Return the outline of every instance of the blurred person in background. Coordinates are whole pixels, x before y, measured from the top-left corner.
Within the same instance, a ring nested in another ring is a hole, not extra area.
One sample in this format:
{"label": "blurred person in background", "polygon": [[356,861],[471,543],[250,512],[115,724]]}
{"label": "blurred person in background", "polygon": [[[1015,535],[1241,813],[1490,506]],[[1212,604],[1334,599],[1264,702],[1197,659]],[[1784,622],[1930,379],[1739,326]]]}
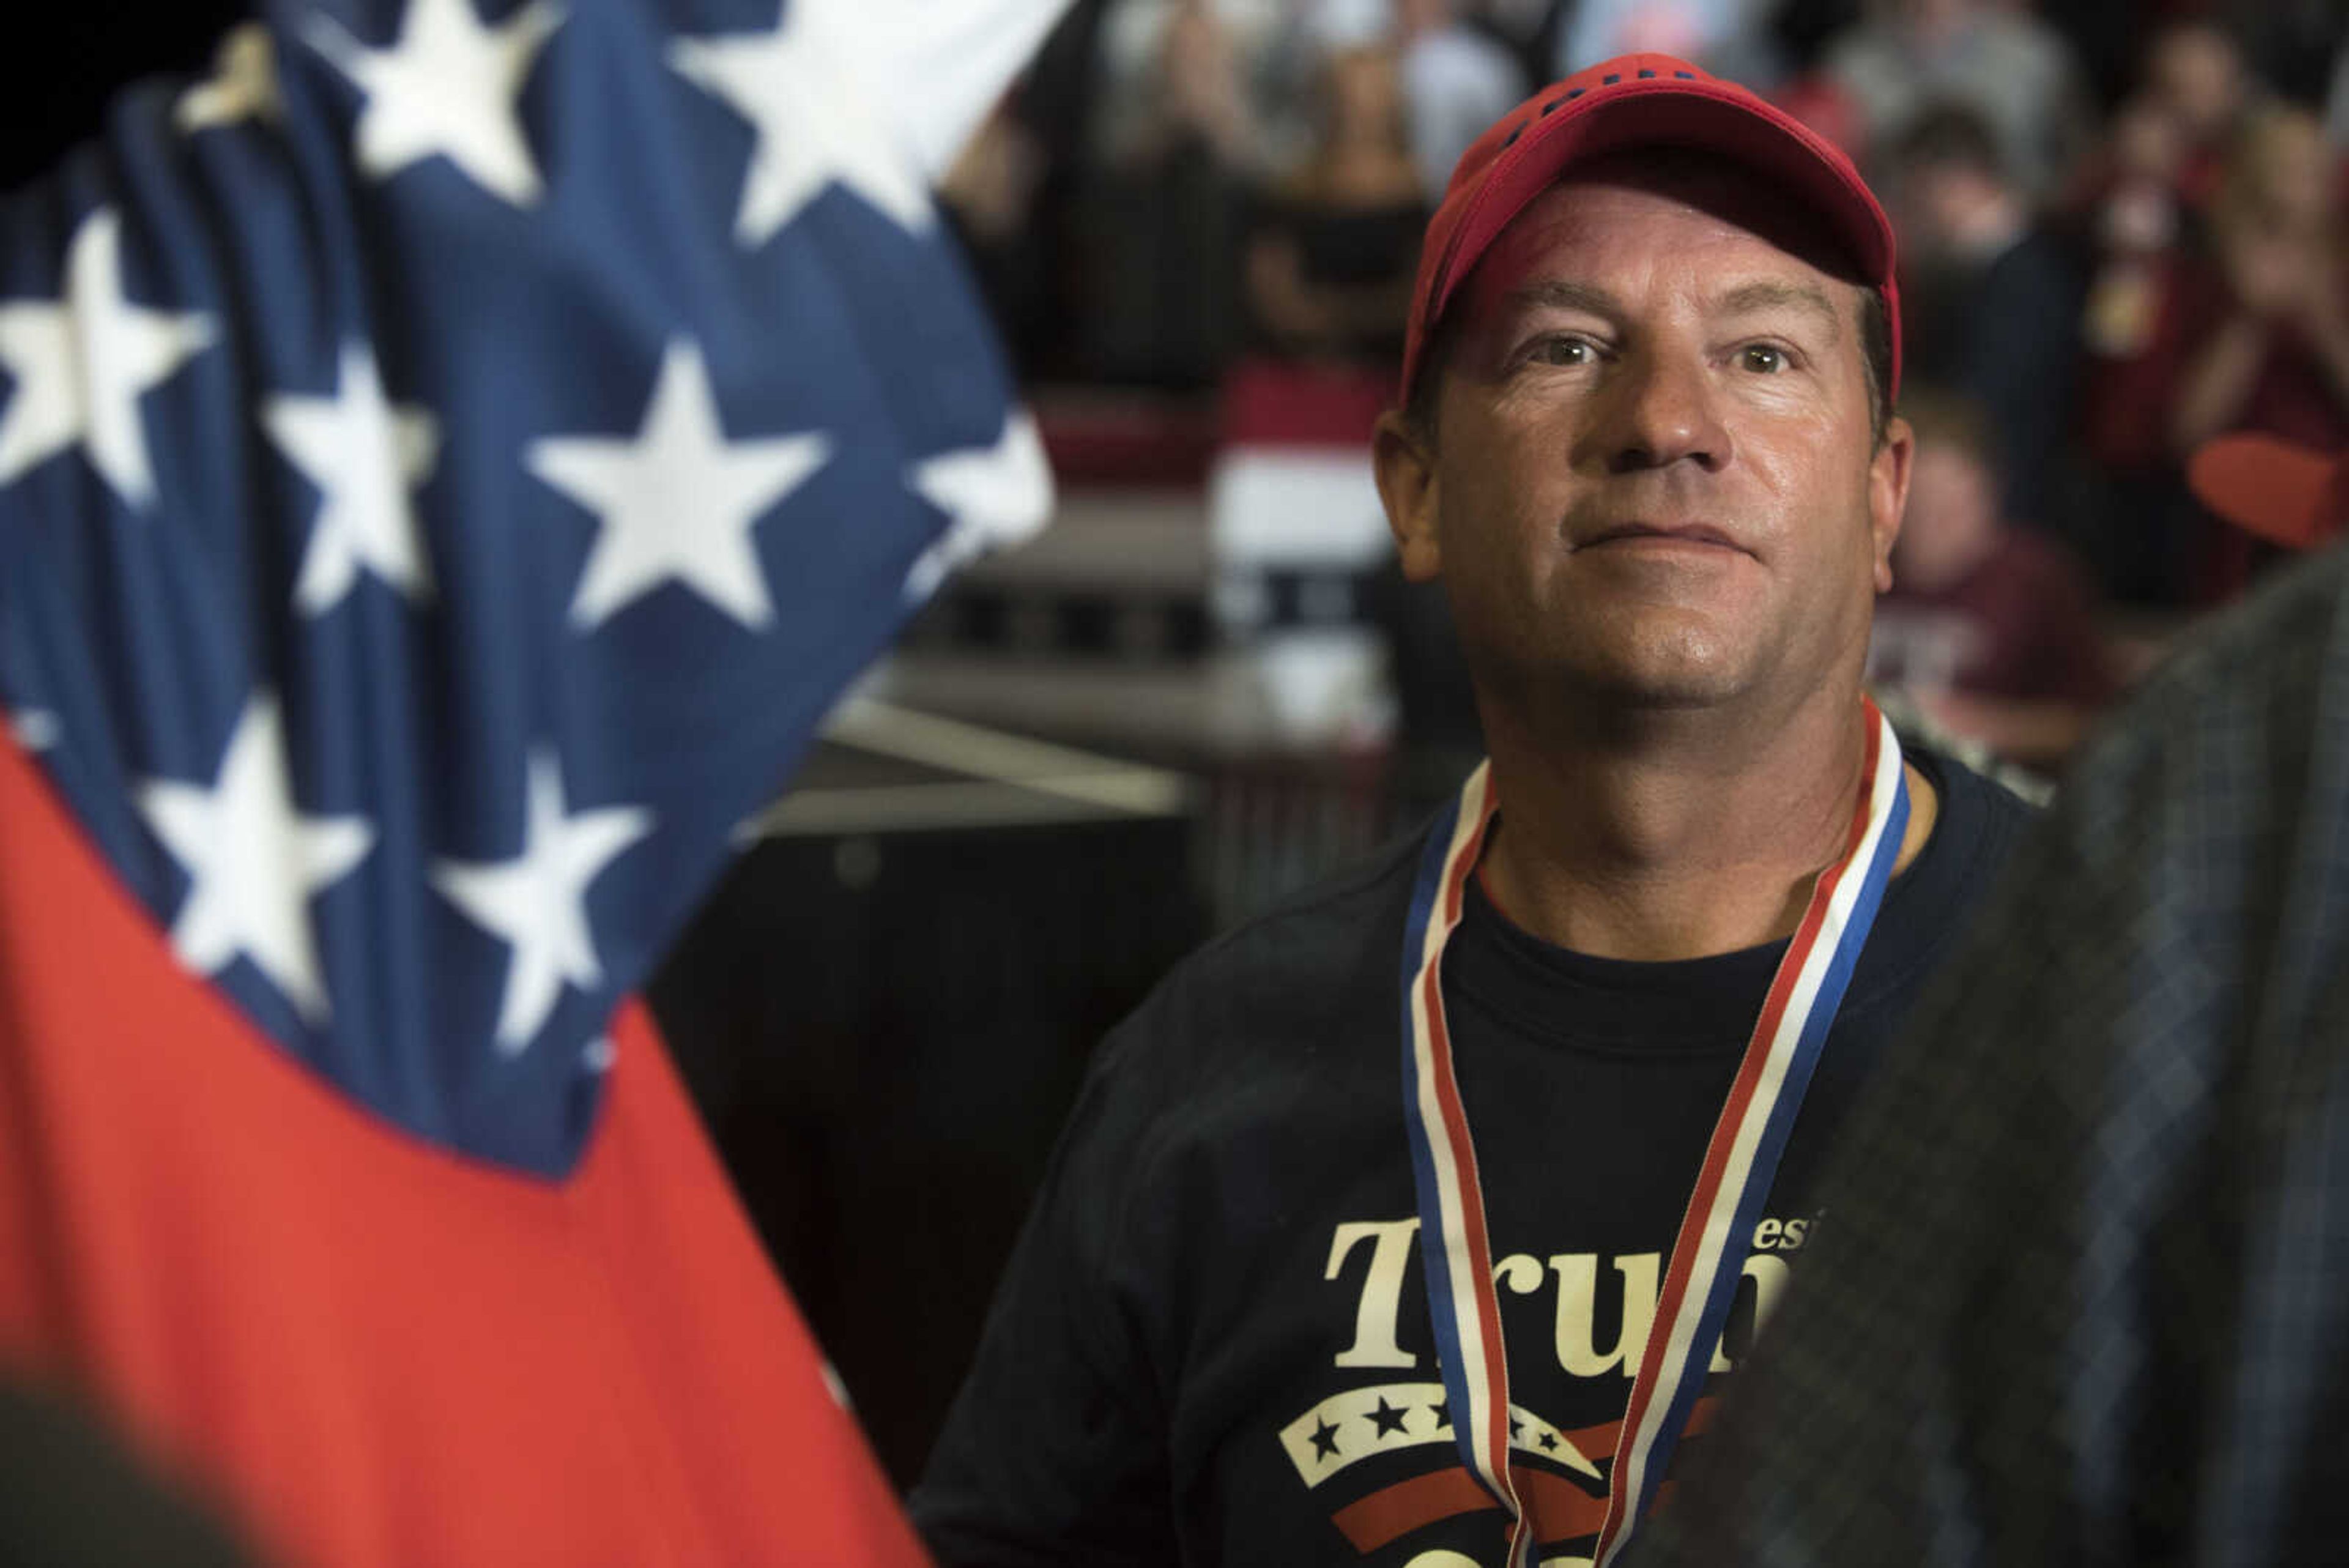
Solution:
{"label": "blurred person in background", "polygon": [[2121,103],[2111,118],[2089,176],[2074,200],[2069,216],[2087,254],[2091,274],[2080,334],[2086,351],[2099,359],[2127,359],[2144,351],[2157,324],[2165,274],[2189,215],[2183,188],[2189,140],[2178,119],[2155,95],[2141,92]]}
{"label": "blurred person in background", "polygon": [[2088,554],[2109,597],[2130,605],[2171,606],[2183,597],[2189,542],[2199,525],[2195,505],[2177,480],[2159,418],[2147,403],[2147,379],[2137,370],[2152,348],[2190,227],[2201,220],[2187,192],[2189,158],[2195,140],[2187,122],[2164,96],[2147,86],[2121,103],[2106,128],[2104,140],[2065,216],[2085,256],[2089,280],[2077,336],[2081,351],[2078,408],[2071,423],[2086,484],[2075,523],[2086,531]]}
{"label": "blurred person in background", "polygon": [[1237,27],[1211,0],[1127,1],[1105,20],[1102,36],[1104,83],[1096,127],[1100,141],[1081,192],[1076,288],[1081,369],[1097,379],[1194,389],[1213,385],[1246,332],[1240,259],[1250,192],[1270,169],[1276,141],[1257,94],[1255,53],[1264,35]]}
{"label": "blurred person in background", "polygon": [[1169,120],[1194,125],[1216,142],[1228,158],[1248,168],[1278,167],[1294,139],[1279,90],[1280,56],[1297,24],[1294,0],[1106,0],[1093,55],[1102,106],[1092,128],[1094,158],[1113,166],[1147,151]]}
{"label": "blurred person in background", "polygon": [[956,230],[987,299],[990,313],[1022,368],[1032,366],[1051,310],[1050,258],[1044,224],[1039,222],[1038,198],[1047,175],[1050,152],[1007,97],[982,123],[937,189],[943,211]]}
{"label": "blurred person in background", "polygon": [[2261,109],[2246,119],[2231,149],[2211,203],[2209,267],[2181,284],[2178,344],[2182,359],[2170,409],[2169,434],[2175,450],[2188,452],[2224,430],[2261,429],[2324,450],[2349,441],[2349,262],[2340,208],[2341,163],[2313,113],[2277,104]]}
{"label": "blurred person in background", "polygon": [[1554,74],[1562,77],[1614,56],[1651,51],[1687,58],[1715,74],[1759,88],[1769,88],[1783,75],[1784,66],[1767,27],[1774,6],[1770,0],[1569,0],[1561,5]]}
{"label": "blurred person in background", "polygon": [[1096,126],[1102,113],[1102,37],[1109,15],[1123,0],[1071,0],[1030,66],[940,182],[941,210],[961,236],[1024,384],[1069,374],[1079,322],[1068,296],[1079,195],[1091,171]]}
{"label": "blurred person in background", "polygon": [[1530,86],[1512,52],[1492,36],[1468,25],[1462,16],[1462,0],[1396,0],[1395,16],[1401,39],[1402,87],[1423,196],[1430,199],[1442,189],[1457,160],[1485,129],[1522,98]]}
{"label": "blurred person in background", "polygon": [[2165,249],[2112,257],[2091,301],[2092,354],[2083,411],[2088,449],[2114,480],[2115,532],[2142,525],[2147,565],[2164,599],[2209,606],[2238,595],[2264,557],[2249,537],[2214,523],[2186,501],[2179,467],[2184,454],[2224,431],[2264,431],[2326,450],[2349,438],[2349,250],[2344,250],[2338,159],[2311,111],[2271,102],[2248,112],[2238,126],[2202,222],[2190,224]]}
{"label": "blurred person in background", "polygon": [[1898,688],[1940,726],[2006,760],[2044,772],[2054,772],[2116,687],[2111,659],[2097,631],[2094,595],[2081,568],[2061,547],[2002,516],[1993,426],[1976,405],[1954,393],[1920,386],[1904,396],[1902,406],[1917,441],[1906,517],[1892,556],[1893,588],[1878,603],[1871,641],[1870,681]]}
{"label": "blurred person in background", "polygon": [[2083,81],[2065,41],[2024,7],[1983,0],[1872,0],[1864,17],[1826,43],[1820,67],[1857,107],[1864,135],[1870,148],[1889,148],[1925,110],[1943,101],[1969,104],[1995,130],[2011,175],[2034,201],[2057,186],[2087,144],[2091,123]]}
{"label": "blurred person in background", "polygon": [[2226,151],[2251,99],[2254,83],[2236,36],[2216,19],[2195,18],[2170,23],[2158,29],[2146,49],[2141,90],[2147,100],[2165,117],[2182,143],[2175,176],[2178,192],[2189,204],[2199,208],[2213,194]]}
{"label": "blurred person in background", "polygon": [[1339,46],[1325,59],[1319,80],[1319,133],[1304,164],[1268,192],[1247,247],[1247,284],[1253,319],[1269,348],[1292,358],[1388,365],[1399,362],[1418,243],[1429,212],[1413,151],[1396,52],[1390,43]]}
{"label": "blurred person in background", "polygon": [[1378,1568],[1602,1557],[1634,1527],[1789,1271],[1813,1218],[1807,1186],[1843,1106],[1994,873],[2026,814],[2016,799],[1932,751],[1904,751],[1861,691],[1868,628],[1909,483],[1890,223],[1846,157],[1753,94],[1665,56],[1638,55],[1550,86],[1488,129],[1455,171],[1423,246],[1399,390],[1378,426],[1372,465],[1406,576],[1446,589],[1490,759],[1423,828],[1186,960],[1099,1051],[913,1509],[942,1564],[1346,1563]]}
{"label": "blurred person in background", "polygon": [[1905,322],[1916,376],[1949,387],[1971,400],[1990,423],[2003,477],[1999,504],[2007,521],[2055,529],[2067,520],[2058,514],[2057,483],[2070,430],[2078,358],[2077,321],[2084,292],[2076,258],[2062,239],[2034,222],[2028,198],[2009,173],[1995,133],[1979,112],[1961,103],[1925,109],[1903,135],[1892,156],[1902,244]]}

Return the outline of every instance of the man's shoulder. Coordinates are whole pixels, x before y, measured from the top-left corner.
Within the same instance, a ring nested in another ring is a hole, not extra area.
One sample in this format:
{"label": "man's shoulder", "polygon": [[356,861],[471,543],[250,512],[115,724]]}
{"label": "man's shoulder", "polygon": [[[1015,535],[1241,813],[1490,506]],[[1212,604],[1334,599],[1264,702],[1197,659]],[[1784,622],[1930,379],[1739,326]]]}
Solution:
{"label": "man's shoulder", "polygon": [[1152,1001],[1203,991],[1216,992],[1270,991],[1284,995],[1352,978],[1367,963],[1390,971],[1399,961],[1401,933],[1426,830],[1425,824],[1317,879],[1230,929],[1182,960],[1161,984]]}
{"label": "man's shoulder", "polygon": [[2003,868],[2039,809],[2010,789],[1943,752],[1909,742],[1903,753],[1932,786],[1937,798],[1933,830],[1921,852],[1888,888],[1850,1006],[1887,1002],[1903,1008],[1956,941]]}
{"label": "man's shoulder", "polygon": [[1952,901],[1967,907],[1978,898],[2012,854],[2042,806],[2002,780],[1994,770],[1979,770],[1961,759],[1930,747],[1910,747],[1907,753],[1931,782],[1940,796],[1933,846],[1950,864],[1944,884]]}
{"label": "man's shoulder", "polygon": [[1992,771],[1980,769],[1936,747],[1910,742],[1904,746],[1904,754],[1916,764],[1934,786],[1941,803],[1941,818],[1946,821],[1954,815],[1961,829],[1978,828],[2000,840],[1992,848],[2000,855],[2012,846],[2012,838],[2039,814],[2041,807]]}
{"label": "man's shoulder", "polygon": [[1426,830],[1425,825],[1324,876],[1219,935],[1176,963],[1103,1047],[1095,1072],[1143,1081],[1157,1094],[1179,1094],[1187,1081],[1274,1071],[1283,1063],[1325,1054],[1330,1041],[1375,1028],[1391,1017],[1396,1003],[1403,922]]}
{"label": "man's shoulder", "polygon": [[1334,1116],[1363,1096],[1392,1098],[1403,924],[1422,834],[1415,833],[1315,882],[1235,928],[1180,961],[1096,1051],[1066,1136],[1102,1186],[1135,1180],[1180,1149],[1226,1147],[1237,1127],[1310,1110],[1315,1116]]}

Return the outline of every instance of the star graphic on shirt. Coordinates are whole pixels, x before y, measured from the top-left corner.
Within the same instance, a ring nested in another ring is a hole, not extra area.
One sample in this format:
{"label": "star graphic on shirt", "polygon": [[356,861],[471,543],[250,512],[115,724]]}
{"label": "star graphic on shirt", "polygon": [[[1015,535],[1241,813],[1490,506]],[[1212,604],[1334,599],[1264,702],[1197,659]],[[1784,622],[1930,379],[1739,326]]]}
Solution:
{"label": "star graphic on shirt", "polygon": [[837,181],[908,231],[926,226],[931,209],[925,183],[858,95],[857,78],[818,37],[814,5],[793,4],[772,32],[682,38],[672,43],[667,58],[676,70],[749,119],[757,136],[738,209],[736,233],[740,244],[755,247],[774,234],[830,184]]}
{"label": "star graphic on shirt", "polygon": [[272,41],[266,27],[249,22],[228,32],[215,53],[213,77],[185,90],[173,109],[175,123],[185,132],[233,124],[251,118],[274,122],[282,117],[283,104],[277,83]]}
{"label": "star graphic on shirt", "polygon": [[601,984],[604,977],[584,905],[587,888],[616,857],[651,830],[652,814],[639,806],[609,807],[572,814],[567,809],[560,768],[552,753],[535,749],[526,761],[525,816],[523,848],[514,858],[492,862],[440,861],[433,870],[432,884],[472,920],[512,948],[495,1035],[500,1051],[512,1056],[526,1047],[552,1012],[565,981],[584,990]]}
{"label": "star graphic on shirt", "polygon": [[517,100],[543,45],[564,19],[563,7],[550,0],[533,0],[495,27],[482,25],[468,0],[411,0],[391,47],[368,48],[332,18],[313,15],[304,33],[308,42],[355,83],[367,97],[354,130],[356,161],[363,172],[380,180],[433,156],[445,157],[475,183],[517,207],[535,203],[543,185],[518,116]]}
{"label": "star graphic on shirt", "polygon": [[411,599],[429,597],[432,584],[409,492],[429,474],[438,451],[437,425],[421,409],[392,406],[386,396],[372,351],[363,341],[346,343],[338,358],[336,389],[330,396],[280,395],[264,400],[261,411],[263,427],[285,458],[325,494],[298,575],[294,602],[305,615],[322,615],[342,601],[364,567]]}
{"label": "star graphic on shirt", "polygon": [[16,300],[0,303],[0,362],[16,382],[0,420],[0,486],[78,441],[83,444],[94,467],[117,493],[136,508],[150,506],[156,493],[139,400],[214,340],[213,324],[202,314],[156,311],[130,304],[122,293],[119,213],[101,207],[83,219],[68,244],[63,289],[56,301]]}
{"label": "star graphic on shirt", "polygon": [[330,1012],[306,909],[311,898],[354,868],[374,845],[374,828],[359,815],[308,816],[294,805],[279,710],[272,699],[257,694],[245,704],[210,788],[180,782],[152,780],[139,788],[137,802],[149,825],[192,880],[171,929],[171,945],[182,962],[198,973],[215,976],[241,955],[250,958],[308,1021],[320,1022]]}
{"label": "star graphic on shirt", "polygon": [[1316,1450],[1316,1458],[1335,1458],[1338,1452],[1337,1429],[1325,1419],[1319,1419],[1317,1423],[1317,1428],[1310,1436]]}
{"label": "star graphic on shirt", "polygon": [[1393,1407],[1382,1394],[1379,1399],[1377,1409],[1365,1417],[1372,1422],[1380,1438],[1404,1431],[1407,1408]]}
{"label": "star graphic on shirt", "polygon": [[907,598],[926,601],[951,571],[991,550],[1030,537],[1048,521],[1053,499],[1050,470],[1033,417],[1021,409],[1008,416],[1001,435],[990,448],[949,452],[917,464],[910,477],[911,487],[953,519],[945,532],[916,559],[905,582]]}
{"label": "star graphic on shirt", "polygon": [[1434,1426],[1437,1430],[1450,1425],[1447,1397],[1437,1400],[1428,1407],[1434,1419]]}
{"label": "star graphic on shirt", "polygon": [[1513,1417],[1509,1420],[1508,1427],[1509,1434],[1512,1440],[1516,1439],[1521,1435],[1522,1424],[1518,1419]]}
{"label": "star graphic on shirt", "polygon": [[568,435],[533,441],[524,458],[532,473],[598,515],[601,528],[570,611],[574,626],[591,629],[622,607],[673,578],[754,630],[774,620],[774,608],[751,534],[757,522],[829,460],[830,439],[812,433],[726,441],[701,352],[682,337],[668,344],[641,427],[635,439]]}
{"label": "star graphic on shirt", "polygon": [[1556,1432],[1545,1431],[1540,1436],[1538,1440],[1542,1449],[1550,1451],[1556,1451],[1559,1445],[1559,1439]]}

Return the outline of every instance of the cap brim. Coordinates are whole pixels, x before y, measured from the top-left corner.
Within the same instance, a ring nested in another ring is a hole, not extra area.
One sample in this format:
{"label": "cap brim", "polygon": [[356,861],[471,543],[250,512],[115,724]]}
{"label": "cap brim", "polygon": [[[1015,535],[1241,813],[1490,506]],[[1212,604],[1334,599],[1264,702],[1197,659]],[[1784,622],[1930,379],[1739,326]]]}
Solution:
{"label": "cap brim", "polygon": [[2189,483],[2197,496],[2220,515],[2259,536],[2296,550],[2315,548],[2340,533],[2341,520],[2335,515],[2336,490],[2346,460],[2267,434],[2249,432],[2216,438],[2195,452],[2188,465]]}
{"label": "cap brim", "polygon": [[1890,277],[1893,235],[1856,172],[1847,176],[1836,167],[1829,145],[1791,118],[1765,109],[1725,84],[1708,81],[1661,81],[1597,98],[1578,112],[1559,114],[1498,161],[1453,240],[1429,319],[1439,317],[1465,279],[1454,258],[1481,256],[1499,233],[1572,165],[1619,149],[1685,147],[1748,166],[1775,185],[1802,196],[1812,211],[1829,217],[1854,280],[1872,286]]}

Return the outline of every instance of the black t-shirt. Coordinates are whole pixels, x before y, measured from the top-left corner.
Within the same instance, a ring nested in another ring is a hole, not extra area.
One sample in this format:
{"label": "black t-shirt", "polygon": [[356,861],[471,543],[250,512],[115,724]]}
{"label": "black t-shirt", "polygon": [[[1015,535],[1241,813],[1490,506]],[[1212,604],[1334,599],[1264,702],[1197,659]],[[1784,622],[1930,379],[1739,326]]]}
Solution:
{"label": "black t-shirt", "polygon": [[[1402,1105],[1401,945],[1417,842],[1215,943],[1180,967],[1103,1047],[1001,1288],[977,1359],[912,1506],[941,1564],[1347,1563],[1373,1568],[1453,1568],[1502,1559],[1503,1515],[1461,1467],[1433,1354]],[[1461,1085],[1483,1174],[1522,1466],[1547,1558],[1587,1556],[1601,1517],[1614,1436],[1693,1175],[1785,944],[1671,964],[1601,961],[1556,949],[1516,929],[1474,888],[1445,957],[1444,991]],[[1941,796],[1936,831],[1885,897],[1753,1239],[1716,1373],[1740,1356],[1819,1217],[1807,1202],[1827,1130],[2007,852],[2026,808],[1955,763],[1911,753]],[[1689,1428],[1699,1442],[1712,1390]]]}

